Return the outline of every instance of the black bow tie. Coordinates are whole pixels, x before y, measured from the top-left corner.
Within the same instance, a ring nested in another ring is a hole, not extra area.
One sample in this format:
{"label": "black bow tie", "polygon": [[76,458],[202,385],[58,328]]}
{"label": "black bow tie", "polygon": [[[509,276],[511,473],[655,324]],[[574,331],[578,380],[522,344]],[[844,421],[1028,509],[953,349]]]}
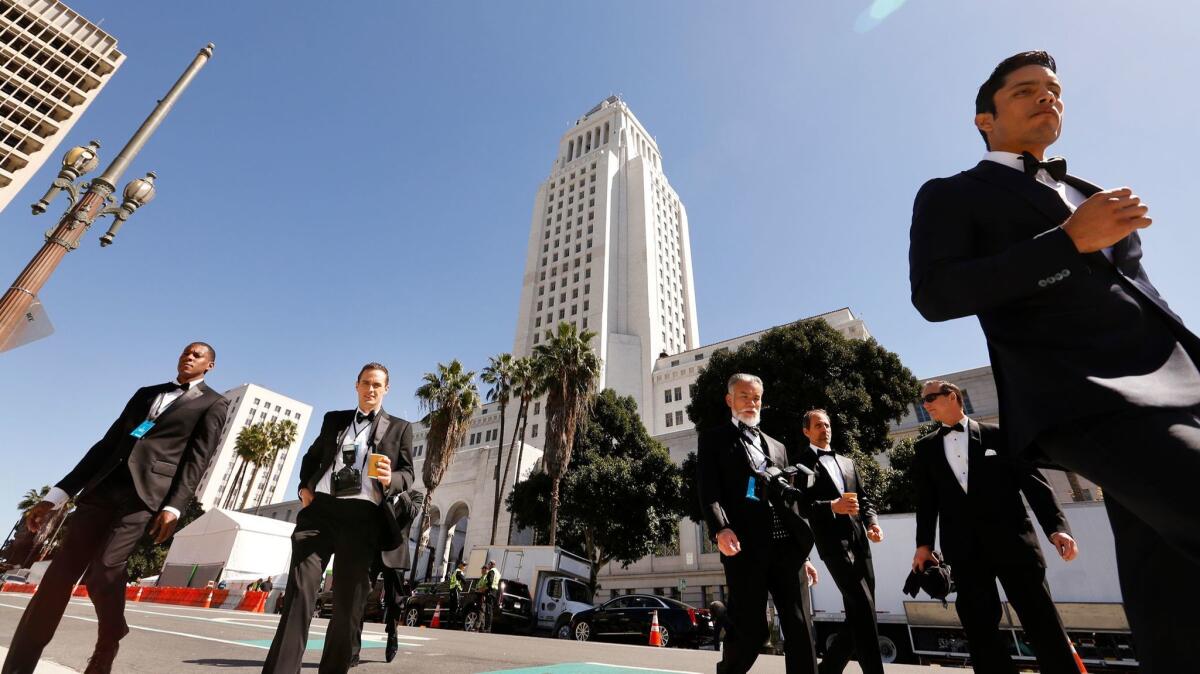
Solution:
{"label": "black bow tie", "polygon": [[744,433],[748,433],[752,435],[756,435],[758,431],[758,427],[748,425],[743,422],[739,421],[738,424],[739,429]]}
{"label": "black bow tie", "polygon": [[832,456],[836,453],[831,449],[822,449],[814,448],[818,457],[819,458],[825,456]]}
{"label": "black bow tie", "polygon": [[171,382],[172,390],[181,391],[186,393],[191,387],[191,382],[183,383],[175,382]]}
{"label": "black bow tie", "polygon": [[947,426],[943,425],[938,430],[939,437],[943,437],[953,431],[962,432],[965,430],[962,423],[960,422],[951,426]]}
{"label": "black bow tie", "polygon": [[370,422],[374,421],[375,415],[375,411],[365,414],[358,410],[355,417],[356,423],[362,423],[364,420]]}
{"label": "black bow tie", "polygon": [[1025,174],[1031,177],[1035,177],[1039,170],[1044,169],[1054,179],[1058,181],[1063,181],[1067,174],[1067,163],[1064,157],[1053,157],[1045,161],[1040,161],[1029,152],[1023,152],[1021,158],[1024,164],[1024,170]]}

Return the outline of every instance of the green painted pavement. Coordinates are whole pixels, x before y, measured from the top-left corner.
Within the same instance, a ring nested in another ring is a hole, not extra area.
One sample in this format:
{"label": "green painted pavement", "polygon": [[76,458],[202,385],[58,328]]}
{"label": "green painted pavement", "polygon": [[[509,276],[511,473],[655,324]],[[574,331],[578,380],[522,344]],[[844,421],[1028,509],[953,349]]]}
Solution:
{"label": "green painted pavement", "polygon": [[693,674],[695,673],[644,667],[627,667],[597,663],[566,663],[526,668],[485,672],[479,674]]}

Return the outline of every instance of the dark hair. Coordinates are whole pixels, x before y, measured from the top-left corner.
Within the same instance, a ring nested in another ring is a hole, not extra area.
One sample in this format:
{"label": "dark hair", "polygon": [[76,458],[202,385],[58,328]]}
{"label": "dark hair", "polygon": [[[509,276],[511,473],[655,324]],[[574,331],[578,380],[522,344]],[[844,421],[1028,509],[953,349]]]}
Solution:
{"label": "dark hair", "polygon": [[[1016,54],[1005,59],[996,66],[989,77],[980,87],[976,97],[975,106],[976,114],[988,113],[993,115],[997,112],[994,99],[995,95],[1005,84],[1008,75],[1014,71],[1029,65],[1036,65],[1045,67],[1056,73],[1056,63],[1053,57],[1045,51],[1027,51]],[[989,151],[990,145],[986,133],[979,131]]]}
{"label": "dark hair", "polygon": [[205,342],[199,341],[188,343],[188,347],[195,346],[202,346],[207,349],[209,353],[211,362],[215,362],[216,358],[215,349],[209,344]]}
{"label": "dark hair", "polygon": [[829,416],[826,410],[818,408],[809,410],[804,413],[802,418],[803,428],[806,429],[810,428],[810,424],[811,418],[817,414],[823,414],[828,420]]}
{"label": "dark hair", "polygon": [[385,373],[385,385],[390,384],[390,376],[387,368],[383,364],[376,362],[369,362],[360,369],[356,382],[361,380],[363,373],[369,370],[379,370]]}
{"label": "dark hair", "polygon": [[965,404],[961,388],[955,384],[947,381],[934,379],[926,381],[921,388],[932,385],[939,386],[939,393],[953,393],[956,397],[961,411],[965,409]]}

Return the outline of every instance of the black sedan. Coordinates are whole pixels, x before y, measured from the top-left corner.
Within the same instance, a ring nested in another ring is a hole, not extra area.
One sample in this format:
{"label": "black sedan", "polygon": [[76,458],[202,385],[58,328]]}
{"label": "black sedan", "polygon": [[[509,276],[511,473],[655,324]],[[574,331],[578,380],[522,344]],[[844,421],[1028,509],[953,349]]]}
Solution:
{"label": "black sedan", "polygon": [[656,595],[632,594],[617,597],[600,606],[579,612],[572,617],[571,634],[574,639],[581,641],[600,640],[623,641],[648,644],[653,615],[657,612],[663,646],[687,646],[695,648],[711,643],[715,634],[712,619],[707,609],[697,609],[673,599]]}
{"label": "black sedan", "polygon": [[[363,616],[365,620],[373,622],[383,622],[384,616],[384,606],[383,601],[384,583],[383,579],[377,579],[364,601]],[[334,598],[333,589],[319,592],[314,611],[315,617],[331,617],[334,609]],[[282,592],[279,599],[282,600]]]}
{"label": "black sedan", "polygon": [[[422,583],[415,588],[413,595],[409,597],[403,613],[403,623],[411,628],[430,623],[439,604],[442,610],[439,621],[443,627],[459,626],[468,631],[476,631],[480,622],[480,613],[474,592],[467,590],[461,592],[462,607],[459,615],[453,615],[449,610],[451,603],[448,581],[436,583]],[[500,609],[493,614],[493,630],[526,631],[531,628],[533,619],[533,607],[528,588],[524,583],[502,579],[500,583]],[[467,579],[466,587],[473,587],[476,579]]]}

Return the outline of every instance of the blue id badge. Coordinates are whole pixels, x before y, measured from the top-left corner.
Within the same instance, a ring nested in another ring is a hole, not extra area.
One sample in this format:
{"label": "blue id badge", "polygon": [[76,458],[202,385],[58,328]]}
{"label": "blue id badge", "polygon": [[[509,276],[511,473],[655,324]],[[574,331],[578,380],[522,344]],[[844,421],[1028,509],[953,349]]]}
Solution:
{"label": "blue id badge", "polygon": [[746,494],[746,499],[752,501],[758,501],[760,500],[756,494],[756,481],[754,476],[749,476]]}
{"label": "blue id badge", "polygon": [[148,420],[144,421],[129,434],[135,438],[141,438],[150,430],[155,426],[155,422]]}

